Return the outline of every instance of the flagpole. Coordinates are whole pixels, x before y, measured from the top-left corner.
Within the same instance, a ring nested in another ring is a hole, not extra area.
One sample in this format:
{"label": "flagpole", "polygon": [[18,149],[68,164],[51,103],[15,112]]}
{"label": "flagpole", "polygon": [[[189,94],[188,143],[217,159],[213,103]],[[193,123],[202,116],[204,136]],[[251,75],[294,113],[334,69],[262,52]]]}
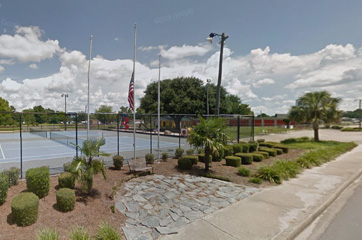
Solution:
{"label": "flagpole", "polygon": [[91,35],[90,38],[90,43],[89,56],[88,73],[88,97],[87,114],[87,140],[89,140],[89,136],[90,116],[90,110],[89,112],[90,106],[90,67],[91,59],[92,47],[92,43],[93,35]]}
{"label": "flagpole", "polygon": [[161,70],[161,53],[159,56],[159,69],[158,86],[158,126],[157,124],[158,128],[158,156],[157,160],[158,158],[158,162],[159,164],[160,154],[160,86]]}
{"label": "flagpole", "polygon": [[133,129],[134,147],[134,159],[136,159],[136,124],[135,120],[136,116],[135,111],[136,113],[136,105],[135,98],[136,100],[135,85],[135,71],[136,53],[136,29],[137,25],[135,22],[134,29],[134,51],[133,62],[133,66],[134,88],[133,99],[134,103],[133,114]]}

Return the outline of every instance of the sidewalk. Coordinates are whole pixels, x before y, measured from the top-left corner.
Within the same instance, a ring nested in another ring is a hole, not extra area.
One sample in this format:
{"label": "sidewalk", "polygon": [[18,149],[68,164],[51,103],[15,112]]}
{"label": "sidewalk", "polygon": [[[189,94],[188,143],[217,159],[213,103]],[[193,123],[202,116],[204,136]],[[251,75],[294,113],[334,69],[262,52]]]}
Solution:
{"label": "sidewalk", "polygon": [[[177,234],[165,236],[158,238],[164,240],[170,239],[174,240],[183,239],[217,240],[221,239],[225,240],[246,239],[250,240],[259,239],[293,239],[303,230],[337,198],[349,184],[361,176],[362,170],[362,145],[360,145],[356,148],[333,161],[312,169],[306,170],[296,178],[285,182],[281,185],[265,189],[251,196],[232,205],[197,220],[180,228]],[[327,130],[320,132],[321,139],[326,140],[354,141],[359,144],[361,144],[362,138],[362,133],[343,133],[339,131]],[[283,136],[274,136],[274,138],[284,138],[311,135],[310,132],[296,132]],[[273,136],[265,136],[268,140],[272,140]]]}

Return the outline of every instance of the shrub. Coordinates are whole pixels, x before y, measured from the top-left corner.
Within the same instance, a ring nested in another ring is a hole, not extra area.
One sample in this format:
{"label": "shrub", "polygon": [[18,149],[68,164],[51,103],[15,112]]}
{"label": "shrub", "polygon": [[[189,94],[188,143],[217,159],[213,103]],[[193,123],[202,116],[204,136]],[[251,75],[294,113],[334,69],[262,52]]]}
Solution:
{"label": "shrub", "polygon": [[145,155],[146,163],[149,164],[153,164],[154,162],[154,155],[152,153],[148,153]]}
{"label": "shrub", "polygon": [[249,148],[249,152],[252,152],[257,151],[257,147],[258,147],[257,143],[250,143],[248,144]]}
{"label": "shrub", "polygon": [[227,166],[239,167],[241,164],[241,158],[236,156],[227,156],[225,157],[226,163]]}
{"label": "shrub", "polygon": [[248,176],[246,177],[250,176],[250,170],[242,166],[241,166],[236,170],[238,170],[238,174],[241,176]]}
{"label": "shrub", "polygon": [[277,150],[275,149],[265,147],[261,147],[260,146],[259,151],[263,151],[268,153],[270,155],[268,156],[273,156],[273,157],[277,156]]}
{"label": "shrub", "polygon": [[234,152],[233,150],[233,146],[231,145],[227,145],[226,147],[225,145],[224,153],[224,157],[229,156],[233,156]]}
{"label": "shrub", "polygon": [[59,174],[58,179],[58,183],[60,188],[74,188],[75,184],[75,176],[72,174],[68,172],[64,172],[64,173]]}
{"label": "shrub", "polygon": [[197,165],[199,158],[198,156],[191,155],[187,155],[182,158],[190,159],[192,163],[192,165]]}
{"label": "shrub", "polygon": [[247,165],[252,164],[253,160],[253,155],[249,153],[238,153],[235,155],[241,158],[241,163],[245,165]]}
{"label": "shrub", "polygon": [[42,198],[48,195],[50,187],[50,179],[49,168],[47,167],[41,167],[37,168],[32,168],[26,171],[26,183],[27,189],[35,194],[40,198]]}
{"label": "shrub", "polygon": [[34,193],[28,192],[24,192],[26,193],[21,193],[15,196],[12,201],[11,204],[11,209],[14,222],[19,226],[28,226],[36,222],[38,217],[38,212],[39,198]]}
{"label": "shrub", "polygon": [[179,169],[184,170],[188,170],[192,169],[192,161],[190,159],[186,158],[180,158],[178,161],[178,165]]}
{"label": "shrub", "polygon": [[75,201],[75,192],[72,190],[68,188],[61,188],[56,194],[56,201],[58,209],[63,212],[67,212],[72,210],[74,209]]}
{"label": "shrub", "polygon": [[116,155],[115,154],[112,158],[114,166],[116,170],[120,170],[123,165],[124,160],[123,156]]}
{"label": "shrub", "polygon": [[71,172],[71,166],[72,162],[66,162],[68,163],[64,163],[63,166],[64,172]]}
{"label": "shrub", "polygon": [[103,160],[94,159],[93,158],[92,163],[94,174],[98,174],[98,173],[102,172],[102,168],[104,167],[104,163]]}
{"label": "shrub", "polygon": [[69,240],[89,240],[90,238],[88,231],[82,226],[78,226],[74,228],[73,228],[69,236]]}
{"label": "shrub", "polygon": [[46,227],[38,231],[36,238],[36,240],[58,240],[58,235],[57,230]]}
{"label": "shrub", "polygon": [[282,178],[286,180],[287,180],[290,178],[294,178],[299,174],[301,170],[299,165],[298,164],[298,163],[290,161],[277,161],[277,162],[273,164],[273,168],[274,168],[280,173]]}
{"label": "shrub", "polygon": [[197,151],[198,154],[201,154],[204,150],[202,148],[198,148]]}
{"label": "shrub", "polygon": [[283,150],[279,148],[272,148],[275,149],[277,151],[277,155],[279,155],[283,154]]}
{"label": "shrub", "polygon": [[264,155],[257,153],[254,152],[252,153],[251,154],[253,158],[253,161],[256,162],[260,162],[264,160]]}
{"label": "shrub", "polygon": [[184,149],[180,148],[176,148],[175,152],[175,156],[178,158],[181,158],[184,152]]}
{"label": "shrub", "polygon": [[[204,153],[196,155],[198,156],[199,161],[205,163],[205,154]],[[209,162],[212,162],[212,155],[209,155]]]}
{"label": "shrub", "polygon": [[4,173],[0,173],[0,206],[4,204],[6,200],[7,196],[7,194],[9,186],[9,176]]}
{"label": "shrub", "polygon": [[187,149],[186,152],[187,155],[192,155],[194,153],[194,149]]}
{"label": "shrub", "polygon": [[255,154],[259,154],[263,155],[264,159],[270,158],[269,157],[269,153],[268,152],[260,151],[256,151],[252,153]]}
{"label": "shrub", "polygon": [[250,177],[249,180],[249,182],[256,184],[261,184],[263,180],[261,178],[257,177]]}
{"label": "shrub", "polygon": [[273,148],[276,143],[270,142],[261,142],[263,143],[259,143],[259,145],[260,147],[264,147]]}
{"label": "shrub", "polygon": [[274,148],[281,149],[282,149],[283,153],[288,153],[289,151],[289,147],[282,144],[276,144],[275,143]]}
{"label": "shrub", "polygon": [[260,143],[265,142],[265,139],[257,139],[257,142]]}
{"label": "shrub", "polygon": [[165,163],[166,162],[169,156],[168,157],[168,153],[164,152],[162,152],[162,159]]}
{"label": "shrub", "polygon": [[256,177],[257,177],[268,181],[272,183],[281,184],[282,180],[281,174],[274,168],[271,166],[262,166],[257,170]]}
{"label": "shrub", "polygon": [[244,153],[248,153],[249,151],[249,144],[240,144],[242,147],[242,152]]}
{"label": "shrub", "polygon": [[217,157],[215,152],[214,154],[213,152],[212,157],[212,161],[221,162],[224,157],[224,149],[222,148],[217,151],[218,155]]}
{"label": "shrub", "polygon": [[243,152],[243,146],[240,144],[235,144],[231,145],[233,149],[233,152],[234,154]]}
{"label": "shrub", "polygon": [[17,185],[19,182],[20,169],[15,167],[11,167],[10,169],[4,171],[4,172],[9,178],[9,187],[12,186]]}
{"label": "shrub", "polygon": [[287,138],[289,139],[282,140],[281,143],[286,144],[296,143],[297,141],[297,139],[293,138]]}
{"label": "shrub", "polygon": [[200,176],[210,178],[216,179],[224,181],[231,182],[230,178],[222,176],[219,176],[208,173],[201,173]]}
{"label": "shrub", "polygon": [[120,240],[121,238],[120,234],[108,223],[102,222],[99,227],[97,233],[95,237],[95,240]]}

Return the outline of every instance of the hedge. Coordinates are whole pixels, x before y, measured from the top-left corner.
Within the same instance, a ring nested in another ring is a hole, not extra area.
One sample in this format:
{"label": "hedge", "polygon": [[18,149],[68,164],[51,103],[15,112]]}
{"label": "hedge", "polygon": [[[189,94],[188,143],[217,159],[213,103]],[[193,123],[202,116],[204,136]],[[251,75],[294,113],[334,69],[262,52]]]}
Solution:
{"label": "hedge", "polygon": [[195,155],[187,155],[182,158],[190,159],[192,163],[192,165],[197,165],[198,161],[199,161],[199,157]]}
{"label": "hedge", "polygon": [[60,188],[74,188],[75,184],[75,176],[72,174],[68,172],[64,172],[60,174],[59,173],[58,179],[58,183]]}
{"label": "hedge", "polygon": [[182,170],[191,170],[192,168],[192,161],[190,159],[186,158],[181,158],[179,159],[178,160],[178,167]]}
{"label": "hedge", "polygon": [[233,146],[231,145],[226,145],[225,148],[224,153],[224,157],[229,156],[233,156],[234,152],[233,150]]}
{"label": "hedge", "polygon": [[249,148],[249,152],[252,152],[257,151],[257,146],[258,148],[257,143],[250,143],[248,144]]}
{"label": "hedge", "polygon": [[283,150],[279,148],[272,148],[275,149],[277,151],[277,155],[282,155],[283,154]]}
{"label": "hedge", "polygon": [[[203,153],[201,154],[197,154],[199,161],[205,163],[205,154]],[[212,155],[209,155],[209,162],[212,162]]]}
{"label": "hedge", "polygon": [[212,161],[221,162],[224,157],[225,152],[223,148],[221,149],[220,149],[216,152],[218,152],[218,156],[217,157],[215,153],[212,154]]}
{"label": "hedge", "polygon": [[236,156],[228,156],[226,157],[225,158],[227,167],[228,166],[239,167],[241,164],[241,158]]}
{"label": "hedge", "polygon": [[75,205],[75,192],[72,190],[68,188],[61,188],[56,194],[56,201],[58,209],[63,212],[67,212],[73,210]]}
{"label": "hedge", "polygon": [[112,158],[113,162],[113,164],[116,170],[120,170],[123,165],[124,160],[123,156],[114,155]]}
{"label": "hedge", "polygon": [[259,142],[259,147],[266,147],[270,148],[275,147],[273,146],[277,143],[271,142],[261,142],[260,144]]}
{"label": "hedge", "polygon": [[9,186],[9,177],[4,173],[0,173],[0,206],[4,204],[6,200]]}
{"label": "hedge", "polygon": [[12,201],[11,204],[11,208],[13,219],[18,226],[28,226],[36,222],[38,217],[38,213],[39,199],[34,193],[29,192],[25,192],[15,196]]}
{"label": "hedge", "polygon": [[255,154],[259,154],[263,155],[264,159],[270,158],[269,157],[269,153],[264,151],[256,151],[252,153]]}
{"label": "hedge", "polygon": [[255,162],[260,162],[264,160],[264,155],[262,154],[257,153],[253,152],[254,153],[249,153],[252,155],[254,163]]}
{"label": "hedge", "polygon": [[184,152],[184,149],[180,148],[176,148],[175,152],[175,156],[178,158],[181,158]]}
{"label": "hedge", "polygon": [[26,171],[26,183],[27,189],[35,194],[40,198],[42,198],[48,195],[50,187],[50,179],[49,168],[47,167],[41,167],[37,168],[32,168]]}
{"label": "hedge", "polygon": [[233,149],[233,152],[234,154],[243,152],[243,146],[240,144],[235,144],[231,145]]}
{"label": "hedge", "polygon": [[9,178],[9,187],[12,186],[17,185],[19,182],[20,169],[16,167],[12,167],[9,169],[4,171],[4,172]]}
{"label": "hedge", "polygon": [[273,156],[273,157],[277,156],[277,150],[275,149],[270,148],[266,147],[260,147],[259,150],[260,151],[268,152],[269,154],[269,156]]}
{"label": "hedge", "polygon": [[289,147],[282,144],[276,144],[275,143],[274,148],[282,149],[283,151],[283,153],[288,153],[289,151]]}
{"label": "hedge", "polygon": [[242,164],[247,165],[252,164],[253,160],[253,155],[250,153],[237,153],[236,156],[240,157],[242,162]]}

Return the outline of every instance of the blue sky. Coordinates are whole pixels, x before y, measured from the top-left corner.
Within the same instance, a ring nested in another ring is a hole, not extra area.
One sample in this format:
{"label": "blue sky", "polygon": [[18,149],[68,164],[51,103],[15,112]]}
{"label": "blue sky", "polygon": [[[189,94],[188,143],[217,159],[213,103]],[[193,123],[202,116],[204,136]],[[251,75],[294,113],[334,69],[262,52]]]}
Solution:
{"label": "blue sky", "polygon": [[362,86],[360,81],[362,62],[361,51],[362,33],[359,29],[362,21],[362,1],[340,1],[334,0],[304,1],[272,0],[226,1],[222,3],[216,0],[188,1],[159,1],[122,1],[118,0],[90,1],[0,0],[0,96],[6,99],[19,110],[40,104],[57,110],[63,110],[60,93],[69,93],[68,108],[71,112],[83,110],[87,100],[85,88],[90,35],[94,34],[91,73],[91,111],[103,104],[110,105],[116,110],[123,105],[127,105],[127,87],[129,82],[133,52],[133,26],[137,21],[137,43],[136,96],[140,97],[148,84],[158,78],[157,59],[160,52],[163,56],[162,78],[171,78],[179,76],[196,76],[205,81],[208,77],[216,84],[219,46],[216,42],[209,44],[204,40],[210,32],[220,33],[225,32],[229,37],[225,46],[223,86],[249,104],[255,112],[263,111],[270,114],[285,112],[303,92],[324,89],[330,91],[334,96],[343,97],[342,109],[349,110],[358,105],[355,101],[361,94]]}

